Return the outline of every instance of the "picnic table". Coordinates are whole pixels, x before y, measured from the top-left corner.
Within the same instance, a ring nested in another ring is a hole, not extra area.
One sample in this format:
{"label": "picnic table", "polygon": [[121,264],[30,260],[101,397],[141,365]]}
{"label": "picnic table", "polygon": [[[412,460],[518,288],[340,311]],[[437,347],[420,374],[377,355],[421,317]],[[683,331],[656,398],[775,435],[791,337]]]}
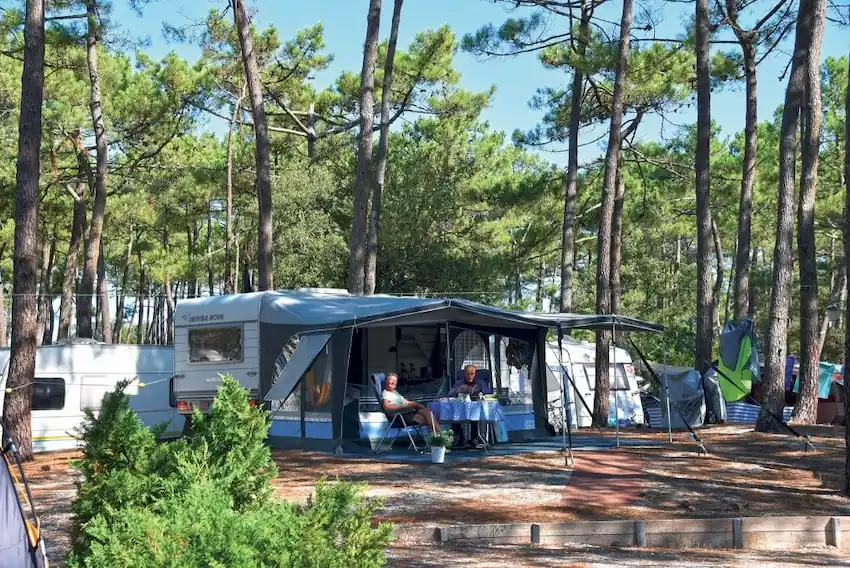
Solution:
{"label": "picnic table", "polygon": [[478,436],[487,451],[489,434],[493,433],[493,438],[496,438],[495,422],[504,422],[505,418],[501,405],[498,401],[490,400],[473,400],[469,401],[454,399],[441,399],[430,402],[429,407],[434,415],[440,422],[463,423],[479,422]]}

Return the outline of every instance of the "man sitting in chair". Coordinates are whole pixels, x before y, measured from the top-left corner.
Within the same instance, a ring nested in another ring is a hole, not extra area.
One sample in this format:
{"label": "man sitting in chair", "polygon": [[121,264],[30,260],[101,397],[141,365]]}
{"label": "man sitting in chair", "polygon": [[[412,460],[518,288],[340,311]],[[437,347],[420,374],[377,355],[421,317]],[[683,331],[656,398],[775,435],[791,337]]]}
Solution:
{"label": "man sitting in chair", "polygon": [[385,412],[390,413],[400,413],[411,416],[413,421],[417,424],[424,425],[431,433],[437,427],[435,418],[429,409],[416,402],[407,400],[396,391],[398,380],[398,376],[394,373],[389,373],[384,382],[384,389],[382,393],[382,407]]}
{"label": "man sitting in chair", "polygon": [[[472,364],[464,366],[464,375],[449,392],[449,396],[455,396],[459,394],[468,395],[474,400],[478,398],[485,389],[485,384],[476,378],[477,368]],[[459,440],[458,446],[471,445],[477,445],[479,434],[478,423],[470,422],[470,440],[464,440],[462,424],[453,422],[452,427],[455,435],[455,439]]]}

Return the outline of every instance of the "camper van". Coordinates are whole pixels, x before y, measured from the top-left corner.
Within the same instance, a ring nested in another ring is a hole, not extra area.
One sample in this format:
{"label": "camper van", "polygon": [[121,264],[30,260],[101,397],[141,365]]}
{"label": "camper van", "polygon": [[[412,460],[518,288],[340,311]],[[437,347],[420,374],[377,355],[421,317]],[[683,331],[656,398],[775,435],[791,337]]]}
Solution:
{"label": "camper van", "polygon": [[[592,420],[592,411],[595,394],[595,362],[596,348],[594,344],[577,340],[569,336],[564,336],[562,341],[563,349],[560,362],[558,356],[558,342],[548,342],[546,353],[547,373],[547,385],[549,405],[550,423],[560,425],[562,421],[563,387],[561,381],[561,362],[569,378],[567,382],[567,400],[571,427],[590,427]],[[627,350],[612,347],[609,353],[611,391],[609,395],[609,423],[619,420],[621,424],[644,425],[644,414],[640,397],[640,391],[632,360]]]}
{"label": "camper van", "polygon": [[[70,449],[78,445],[75,431],[83,422],[85,409],[99,410],[103,395],[113,390],[122,379],[135,379],[125,391],[130,397],[130,405],[147,427],[167,423],[165,437],[178,436],[182,431],[184,418],[178,414],[170,396],[173,371],[173,351],[172,347],[103,344],[92,341],[45,346],[37,348],[34,390],[32,404],[32,425],[33,447],[35,452]],[[0,355],[0,406],[5,395],[10,353],[9,349],[2,349]]]}

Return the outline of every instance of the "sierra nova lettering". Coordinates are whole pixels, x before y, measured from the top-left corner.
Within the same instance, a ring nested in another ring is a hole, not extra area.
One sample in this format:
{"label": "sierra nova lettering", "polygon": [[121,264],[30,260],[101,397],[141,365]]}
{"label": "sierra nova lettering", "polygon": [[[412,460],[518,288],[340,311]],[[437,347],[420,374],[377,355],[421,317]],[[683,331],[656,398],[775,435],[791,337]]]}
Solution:
{"label": "sierra nova lettering", "polygon": [[223,321],[224,319],[223,314],[206,314],[202,315],[191,316],[189,319],[190,322],[206,322]]}

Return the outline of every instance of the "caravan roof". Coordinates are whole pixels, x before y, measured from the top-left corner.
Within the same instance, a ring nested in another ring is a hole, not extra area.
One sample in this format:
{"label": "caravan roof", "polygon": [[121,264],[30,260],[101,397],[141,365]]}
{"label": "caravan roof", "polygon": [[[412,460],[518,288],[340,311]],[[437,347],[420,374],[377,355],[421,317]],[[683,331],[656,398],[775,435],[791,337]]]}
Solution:
{"label": "caravan roof", "polygon": [[470,323],[503,325],[508,322],[517,327],[537,328],[542,327],[569,329],[608,329],[615,326],[622,331],[663,332],[663,326],[617,315],[585,315],[561,313],[548,314],[511,310],[487,306],[463,299],[433,299],[382,295],[370,296],[349,296],[317,292],[267,291],[183,300],[176,305],[175,327],[242,321],[258,321],[273,324],[295,324],[316,328],[333,328],[439,322],[454,319],[462,319]]}

